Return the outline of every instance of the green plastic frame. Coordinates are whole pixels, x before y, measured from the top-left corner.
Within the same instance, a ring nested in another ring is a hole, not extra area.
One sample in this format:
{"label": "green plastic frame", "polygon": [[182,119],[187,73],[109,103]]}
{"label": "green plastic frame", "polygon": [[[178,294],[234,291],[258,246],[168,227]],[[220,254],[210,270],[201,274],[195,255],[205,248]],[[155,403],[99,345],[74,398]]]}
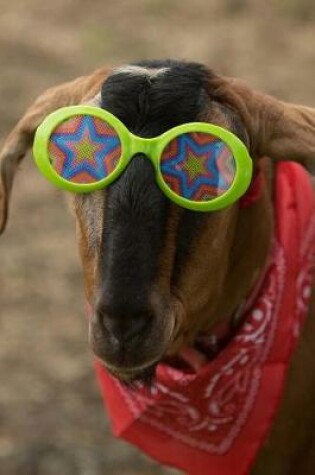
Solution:
{"label": "green plastic frame", "polygon": [[[34,141],[33,152],[36,164],[43,175],[51,182],[58,187],[71,192],[84,193],[92,192],[104,188],[113,182],[119,176],[132,160],[135,154],[142,153],[146,155],[155,168],[157,184],[165,195],[172,201],[182,207],[196,211],[213,211],[221,209],[233,203],[245,193],[250,183],[252,175],[252,161],[246,147],[240,139],[231,132],[219,126],[201,122],[192,122],[177,126],[154,138],[143,138],[132,134],[118,118],[106,110],[94,106],[82,105],[61,108],[50,114],[37,129]],[[160,169],[159,164],[162,153],[168,143],[179,135],[191,132],[203,132],[211,134],[222,140],[232,152],[236,165],[236,174],[231,186],[225,193],[209,201],[197,202],[180,196],[173,192],[164,181]],[[121,155],[116,169],[108,176],[98,182],[87,184],[74,183],[66,180],[57,173],[51,163],[49,155],[49,145],[50,137],[57,126],[66,120],[77,115],[90,115],[106,121],[115,128],[121,143]]]}

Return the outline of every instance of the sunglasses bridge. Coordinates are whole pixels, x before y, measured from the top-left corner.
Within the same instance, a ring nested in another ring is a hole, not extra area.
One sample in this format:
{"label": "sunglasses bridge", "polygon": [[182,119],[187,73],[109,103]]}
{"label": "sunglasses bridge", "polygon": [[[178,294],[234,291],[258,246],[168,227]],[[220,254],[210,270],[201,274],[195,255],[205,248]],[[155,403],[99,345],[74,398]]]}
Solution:
{"label": "sunglasses bridge", "polygon": [[155,146],[159,142],[159,137],[150,138],[146,138],[140,137],[130,132],[129,131],[130,142],[129,151],[128,156],[129,154],[129,162],[133,159],[135,155],[139,154],[143,154],[147,158],[153,163],[154,161],[152,157],[152,152]]}

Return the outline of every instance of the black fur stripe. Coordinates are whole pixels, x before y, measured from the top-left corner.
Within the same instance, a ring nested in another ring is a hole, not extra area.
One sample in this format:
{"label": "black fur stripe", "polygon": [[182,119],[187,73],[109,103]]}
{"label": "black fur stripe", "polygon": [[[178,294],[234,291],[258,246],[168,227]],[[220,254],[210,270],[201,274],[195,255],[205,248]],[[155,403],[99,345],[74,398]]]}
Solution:
{"label": "black fur stripe", "polygon": [[[168,213],[169,203],[155,183],[154,171],[150,162],[144,156],[136,156],[119,179],[107,189],[101,262],[102,281],[112,305],[117,306],[126,305],[132,313],[131,306],[137,307],[136,301],[147,299],[149,289],[158,271],[158,260],[164,237]],[[114,114],[134,133],[143,137],[154,137],[175,126],[187,122],[196,121],[209,100],[205,90],[205,85],[208,80],[208,72],[201,64],[169,61],[140,62],[135,65],[150,70],[165,68],[160,74],[153,74],[137,71],[119,70],[108,78],[103,85],[101,106]],[[176,274],[179,272],[196,230],[196,224],[202,219],[195,213],[184,212],[177,243]]]}

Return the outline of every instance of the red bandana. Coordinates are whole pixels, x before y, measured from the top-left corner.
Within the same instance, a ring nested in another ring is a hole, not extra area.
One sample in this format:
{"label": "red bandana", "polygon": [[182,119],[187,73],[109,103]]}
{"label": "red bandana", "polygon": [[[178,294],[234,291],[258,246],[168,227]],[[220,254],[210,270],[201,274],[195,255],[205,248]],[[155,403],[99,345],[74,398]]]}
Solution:
{"label": "red bandana", "polygon": [[307,312],[311,291],[315,250],[315,232],[314,195],[308,174],[302,167],[295,163],[283,162],[276,165],[275,207],[276,223],[275,237],[267,270],[258,294],[243,318],[244,322],[238,332],[223,350],[212,360],[208,361],[195,372],[180,370],[162,363],[158,365],[156,381],[151,391],[140,386],[135,389],[127,389],[108,373],[100,364],[96,363],[97,374],[115,434],[135,444],[161,463],[175,467],[189,474],[206,475],[210,473],[224,475],[241,475],[248,474],[259,450],[263,445],[270,430],[283,393],[288,368]]}

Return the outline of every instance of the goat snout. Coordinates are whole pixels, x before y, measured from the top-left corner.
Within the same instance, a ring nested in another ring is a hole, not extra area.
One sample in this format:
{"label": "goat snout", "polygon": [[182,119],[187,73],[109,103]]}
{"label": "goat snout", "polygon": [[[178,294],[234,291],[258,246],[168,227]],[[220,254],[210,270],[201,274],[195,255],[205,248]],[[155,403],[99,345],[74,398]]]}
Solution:
{"label": "goat snout", "polygon": [[124,302],[117,300],[111,301],[102,297],[95,306],[93,315],[90,321],[90,343],[94,353],[108,368],[122,379],[126,379],[132,373],[137,374],[144,369],[153,365],[163,357],[169,342],[171,330],[172,313],[169,307],[151,305],[138,305],[133,301]]}
{"label": "goat snout", "polygon": [[143,336],[150,331],[150,328],[154,319],[154,315],[150,309],[138,309],[135,311],[131,309],[127,309],[120,311],[116,311],[108,306],[104,305],[101,302],[96,309],[96,313],[98,321],[102,325],[105,332],[111,337],[117,340],[117,342],[128,343],[132,343],[133,340],[136,343],[140,343]]}

